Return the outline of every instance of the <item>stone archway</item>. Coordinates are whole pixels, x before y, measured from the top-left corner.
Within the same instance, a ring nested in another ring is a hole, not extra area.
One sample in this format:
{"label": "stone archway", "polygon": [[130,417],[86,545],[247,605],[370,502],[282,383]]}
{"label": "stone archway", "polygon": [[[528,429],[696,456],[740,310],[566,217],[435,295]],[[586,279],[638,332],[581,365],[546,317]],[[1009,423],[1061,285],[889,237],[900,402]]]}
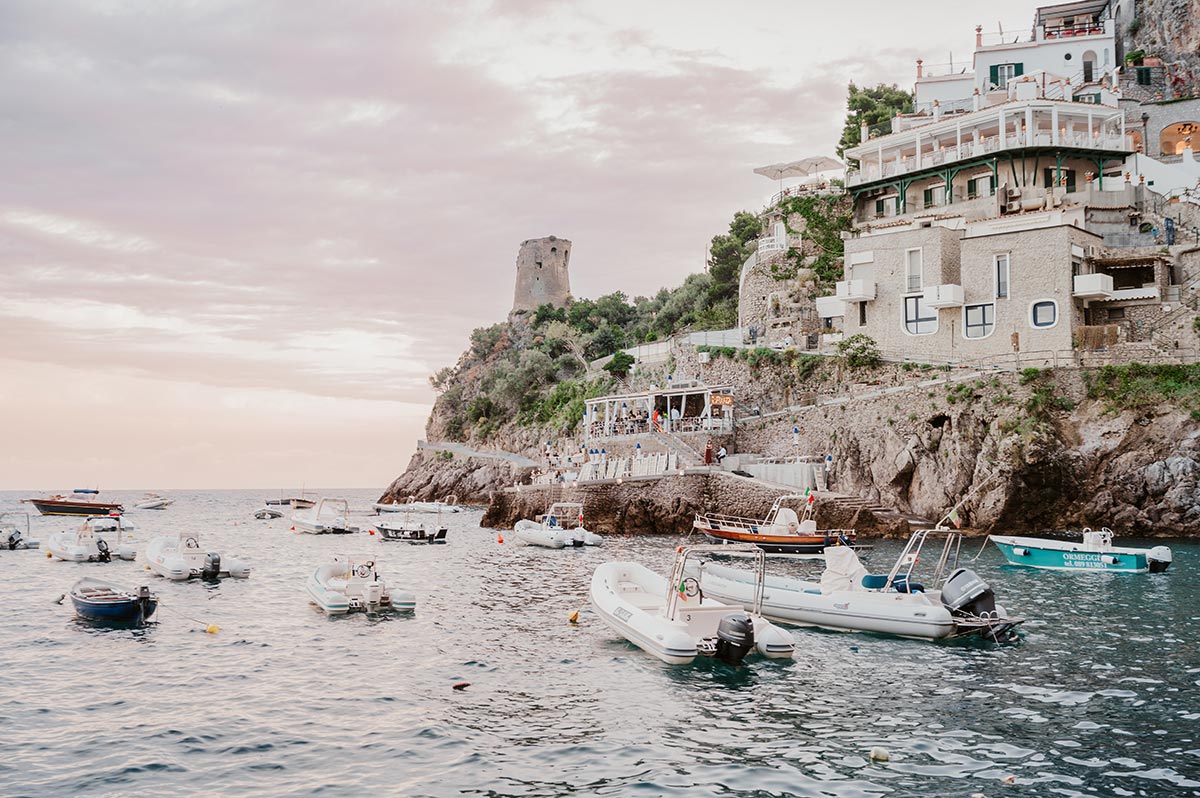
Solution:
{"label": "stone archway", "polygon": [[1185,121],[1166,126],[1160,133],[1160,153],[1165,156],[1182,154],[1186,149],[1197,150],[1196,144],[1200,142],[1200,122],[1190,121]]}

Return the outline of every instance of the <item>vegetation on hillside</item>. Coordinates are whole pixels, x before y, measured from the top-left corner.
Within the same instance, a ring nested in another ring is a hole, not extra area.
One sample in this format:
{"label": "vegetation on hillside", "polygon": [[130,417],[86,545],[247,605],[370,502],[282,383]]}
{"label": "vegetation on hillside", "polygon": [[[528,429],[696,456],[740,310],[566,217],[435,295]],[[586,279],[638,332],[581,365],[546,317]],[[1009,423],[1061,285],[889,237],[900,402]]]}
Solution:
{"label": "vegetation on hillside", "polygon": [[893,85],[880,84],[871,88],[858,88],[852,81],[848,86],[847,113],[843,131],[836,150],[839,157],[844,157],[845,150],[861,143],[861,124],[865,121],[872,136],[891,133],[891,120],[897,112],[906,114],[913,111],[913,94]]}
{"label": "vegetation on hillside", "polygon": [[[811,268],[820,282],[831,283],[841,279],[843,272],[844,241],[841,234],[852,229],[853,207],[847,196],[843,195],[811,195],[791,197],[781,201],[779,208],[785,212],[785,219],[795,215],[801,216],[805,224],[803,233],[805,240],[815,245],[818,251],[814,262],[805,264],[802,251],[794,247],[788,249],[786,267],[772,267],[772,274],[779,280],[794,278],[802,265]],[[800,232],[788,226],[789,233]]]}

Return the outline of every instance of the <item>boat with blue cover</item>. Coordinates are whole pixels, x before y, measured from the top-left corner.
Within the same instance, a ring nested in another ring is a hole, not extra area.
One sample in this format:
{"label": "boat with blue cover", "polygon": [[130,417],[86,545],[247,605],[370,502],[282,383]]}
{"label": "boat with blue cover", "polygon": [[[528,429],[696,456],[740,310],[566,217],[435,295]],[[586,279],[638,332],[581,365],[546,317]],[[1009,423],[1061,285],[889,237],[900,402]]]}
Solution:
{"label": "boat with blue cover", "polygon": [[1171,564],[1173,557],[1170,547],[1156,546],[1147,549],[1113,546],[1113,532],[1106,527],[1096,531],[1084,528],[1081,541],[1059,540],[1044,538],[995,535],[988,536],[1011,564],[1045,569],[1075,571],[1082,570],[1139,573],[1156,573],[1165,571]]}
{"label": "boat with blue cover", "polygon": [[75,583],[69,594],[76,612],[81,617],[92,620],[121,623],[143,623],[153,615],[157,607],[157,596],[151,593],[147,586],[141,586],[135,591],[129,591],[110,583],[92,578],[84,578]]}

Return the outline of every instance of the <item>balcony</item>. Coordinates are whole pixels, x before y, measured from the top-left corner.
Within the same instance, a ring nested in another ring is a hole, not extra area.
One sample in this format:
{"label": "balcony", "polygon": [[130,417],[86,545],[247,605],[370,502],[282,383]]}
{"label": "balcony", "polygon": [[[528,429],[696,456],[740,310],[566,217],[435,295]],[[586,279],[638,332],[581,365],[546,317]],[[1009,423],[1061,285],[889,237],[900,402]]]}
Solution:
{"label": "balcony", "polygon": [[798,235],[781,238],[773,236],[764,237],[758,240],[757,251],[759,255],[765,256],[772,253],[785,251],[791,247],[800,246],[802,237]]}
{"label": "balcony", "polygon": [[867,279],[853,279],[855,280],[840,281],[836,283],[835,298],[844,302],[857,302],[874,300],[876,296],[876,286],[873,280]]}
{"label": "balcony", "polygon": [[1074,276],[1073,287],[1073,294],[1074,298],[1104,300],[1113,298],[1113,281],[1111,275],[1099,273],[1083,274]]}
{"label": "balcony", "polygon": [[951,307],[961,307],[964,303],[964,294],[962,286],[955,284],[942,284],[929,287],[924,290],[924,301],[927,306],[937,309]]}
{"label": "balcony", "polygon": [[824,318],[844,317],[846,310],[846,302],[836,296],[816,297],[815,302],[816,309],[819,317]]}

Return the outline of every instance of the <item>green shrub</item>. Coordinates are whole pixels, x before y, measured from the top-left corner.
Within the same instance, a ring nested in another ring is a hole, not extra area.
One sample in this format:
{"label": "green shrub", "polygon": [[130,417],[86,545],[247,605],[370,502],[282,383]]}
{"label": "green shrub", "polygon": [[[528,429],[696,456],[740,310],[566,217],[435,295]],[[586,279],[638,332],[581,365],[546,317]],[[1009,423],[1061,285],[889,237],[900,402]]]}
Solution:
{"label": "green shrub", "polygon": [[1038,379],[1042,376],[1043,372],[1041,369],[1032,367],[1022,369],[1019,373],[1019,384],[1024,386]]}
{"label": "green shrub", "polygon": [[612,358],[603,368],[615,377],[623,377],[627,375],[630,368],[635,364],[635,357],[624,351],[618,351]]}
{"label": "green shrub", "polygon": [[877,366],[881,360],[876,342],[870,336],[860,333],[845,339],[837,344],[838,355],[842,356],[848,366],[852,368],[869,367]]}

